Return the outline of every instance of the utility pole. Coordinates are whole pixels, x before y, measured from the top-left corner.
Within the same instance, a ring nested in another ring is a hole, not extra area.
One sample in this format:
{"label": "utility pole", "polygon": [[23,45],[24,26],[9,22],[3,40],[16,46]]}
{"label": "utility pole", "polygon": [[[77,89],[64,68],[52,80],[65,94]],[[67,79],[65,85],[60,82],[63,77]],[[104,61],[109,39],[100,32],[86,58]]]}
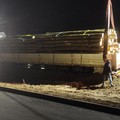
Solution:
{"label": "utility pole", "polygon": [[113,13],[112,4],[111,0],[108,0],[106,12],[106,24],[104,38],[104,44],[103,57],[104,62],[105,61],[107,57],[108,49],[108,33],[110,28],[113,28],[111,29],[115,30],[114,20]]}

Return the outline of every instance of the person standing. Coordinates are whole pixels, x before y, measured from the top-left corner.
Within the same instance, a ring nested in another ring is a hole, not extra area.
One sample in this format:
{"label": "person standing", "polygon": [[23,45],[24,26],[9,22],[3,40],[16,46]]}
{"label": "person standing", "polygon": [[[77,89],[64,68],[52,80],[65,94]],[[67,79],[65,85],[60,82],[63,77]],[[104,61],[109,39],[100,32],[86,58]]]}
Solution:
{"label": "person standing", "polygon": [[110,60],[106,60],[104,65],[103,72],[103,78],[102,87],[104,87],[104,84],[105,80],[109,79],[109,80],[111,87],[113,87],[112,78],[112,68]]}

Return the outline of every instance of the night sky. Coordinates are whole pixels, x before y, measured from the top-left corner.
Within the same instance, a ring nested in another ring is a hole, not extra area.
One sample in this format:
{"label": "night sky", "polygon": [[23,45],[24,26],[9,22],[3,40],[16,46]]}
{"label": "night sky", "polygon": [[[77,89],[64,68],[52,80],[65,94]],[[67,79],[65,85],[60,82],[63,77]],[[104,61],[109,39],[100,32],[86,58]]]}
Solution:
{"label": "night sky", "polygon": [[[59,31],[73,30],[88,29],[105,28],[105,22],[106,8],[107,0],[0,0],[0,31],[2,31],[6,33],[7,34],[16,34],[41,33]],[[120,31],[120,0],[112,0],[113,5],[113,9],[115,21],[115,25],[117,30]]]}

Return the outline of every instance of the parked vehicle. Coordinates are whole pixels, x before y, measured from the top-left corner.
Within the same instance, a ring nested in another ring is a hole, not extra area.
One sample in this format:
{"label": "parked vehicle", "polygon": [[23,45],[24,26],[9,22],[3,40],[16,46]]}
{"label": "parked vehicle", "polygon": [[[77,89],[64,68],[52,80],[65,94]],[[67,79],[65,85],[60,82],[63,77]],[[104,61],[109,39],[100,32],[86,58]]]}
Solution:
{"label": "parked vehicle", "polygon": [[[12,37],[5,37],[7,38],[1,40],[0,43],[0,62],[5,62],[20,63],[31,65],[36,64],[43,65],[47,65],[68,66],[76,67],[77,66],[85,68],[93,68],[95,73],[96,72],[101,72],[104,64],[103,56],[104,52],[104,34],[105,30],[103,29],[97,29],[93,30],[84,30],[72,31],[58,32],[54,32],[43,34],[35,34],[23,35],[19,35]],[[111,29],[109,31],[108,37],[108,41],[107,58],[110,59],[112,64],[113,70],[118,70],[120,67],[120,45],[117,41],[117,35],[115,30]]]}

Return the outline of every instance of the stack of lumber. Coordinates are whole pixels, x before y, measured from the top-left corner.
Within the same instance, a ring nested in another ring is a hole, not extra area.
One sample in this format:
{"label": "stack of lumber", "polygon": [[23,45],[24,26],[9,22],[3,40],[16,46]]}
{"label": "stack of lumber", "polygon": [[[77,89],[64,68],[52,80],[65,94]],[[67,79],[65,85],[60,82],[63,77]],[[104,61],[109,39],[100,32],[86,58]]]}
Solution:
{"label": "stack of lumber", "polygon": [[104,34],[104,29],[99,29],[95,30],[82,30],[74,31],[56,32],[51,32],[44,34],[35,34],[23,35],[19,35],[12,37],[6,37],[6,39],[0,41],[0,52],[4,53],[8,52],[19,53],[99,53],[103,51],[103,47],[100,46],[100,41],[102,37],[102,34]]}

